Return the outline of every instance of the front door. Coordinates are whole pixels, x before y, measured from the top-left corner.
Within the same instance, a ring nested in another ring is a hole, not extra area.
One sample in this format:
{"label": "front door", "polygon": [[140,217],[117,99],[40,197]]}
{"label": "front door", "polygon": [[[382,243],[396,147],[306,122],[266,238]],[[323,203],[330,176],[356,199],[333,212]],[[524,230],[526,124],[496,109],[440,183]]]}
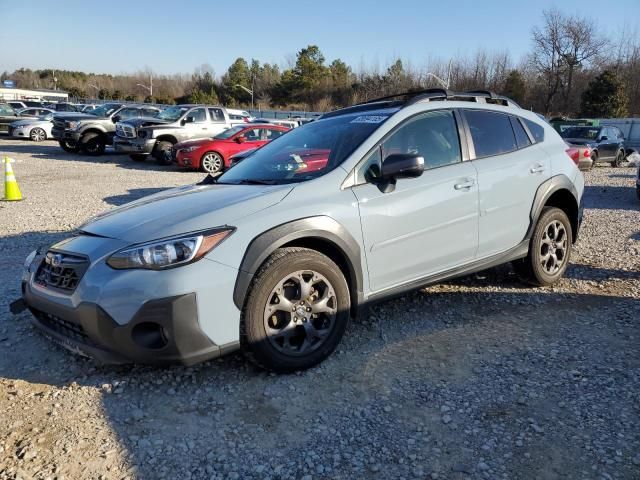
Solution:
{"label": "front door", "polygon": [[[367,158],[357,170],[358,184],[352,188],[358,202],[371,290],[378,292],[473,261],[478,241],[478,194],[475,168],[471,163],[462,159],[457,123],[451,110],[439,110],[421,114],[404,122],[377,148]],[[383,192],[366,174],[368,167],[382,164],[382,159],[393,153],[409,153],[424,156],[425,170],[420,178],[398,180],[393,191]]]}

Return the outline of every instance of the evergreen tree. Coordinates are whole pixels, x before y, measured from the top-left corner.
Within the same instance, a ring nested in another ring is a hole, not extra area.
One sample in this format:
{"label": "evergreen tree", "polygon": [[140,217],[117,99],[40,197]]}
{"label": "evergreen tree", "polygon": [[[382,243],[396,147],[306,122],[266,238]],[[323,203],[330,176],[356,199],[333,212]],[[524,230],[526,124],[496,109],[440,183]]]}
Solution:
{"label": "evergreen tree", "polygon": [[605,70],[589,83],[588,87],[584,92],[582,96],[581,110],[583,116],[593,118],[617,118],[627,116],[627,100],[622,83],[615,72],[610,70]]}

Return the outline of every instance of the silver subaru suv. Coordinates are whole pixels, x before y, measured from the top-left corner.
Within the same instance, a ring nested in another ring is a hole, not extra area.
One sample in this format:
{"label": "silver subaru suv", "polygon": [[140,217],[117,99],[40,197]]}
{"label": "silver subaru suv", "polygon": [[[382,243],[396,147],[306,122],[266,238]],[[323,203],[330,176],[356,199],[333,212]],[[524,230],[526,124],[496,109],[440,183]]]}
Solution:
{"label": "silver subaru suv", "polygon": [[114,209],[89,220],[65,240],[27,258],[22,282],[23,300],[33,314],[35,325],[54,341],[78,353],[107,362],[175,362],[191,365],[241,348],[257,365],[282,373],[310,367],[325,359],[337,347],[350,319],[366,305],[433,283],[508,262],[530,285],[552,285],[562,278],[580,227],[584,181],[558,133],[535,114],[489,92],[454,93],[442,90],[428,90],[379,99],[329,113],[271,142],[216,179],[209,177],[200,184],[167,190]]}

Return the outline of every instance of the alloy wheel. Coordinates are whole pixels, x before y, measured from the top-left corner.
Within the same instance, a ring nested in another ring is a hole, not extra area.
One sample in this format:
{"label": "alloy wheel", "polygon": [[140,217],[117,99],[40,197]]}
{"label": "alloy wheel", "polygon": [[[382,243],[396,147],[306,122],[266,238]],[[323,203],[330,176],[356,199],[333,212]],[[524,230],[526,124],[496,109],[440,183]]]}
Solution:
{"label": "alloy wheel", "polygon": [[324,344],[332,331],[335,324],[338,303],[334,288],[326,277],[314,271],[308,270],[300,270],[292,273],[281,279],[272,290],[264,310],[264,326],[268,340],[277,351],[290,356],[299,356],[308,354]]}
{"label": "alloy wheel", "polygon": [[30,137],[33,141],[38,142],[44,141],[46,138],[46,134],[43,129],[39,128],[33,128],[30,133]]}
{"label": "alloy wheel", "polygon": [[540,262],[546,274],[553,275],[559,271],[563,266],[567,259],[567,252],[568,244],[567,233],[563,224],[559,220],[554,220],[546,226],[540,244]]}
{"label": "alloy wheel", "polygon": [[217,154],[212,152],[204,155],[201,161],[202,169],[209,173],[216,173],[221,170],[223,165],[223,161],[221,157]]}

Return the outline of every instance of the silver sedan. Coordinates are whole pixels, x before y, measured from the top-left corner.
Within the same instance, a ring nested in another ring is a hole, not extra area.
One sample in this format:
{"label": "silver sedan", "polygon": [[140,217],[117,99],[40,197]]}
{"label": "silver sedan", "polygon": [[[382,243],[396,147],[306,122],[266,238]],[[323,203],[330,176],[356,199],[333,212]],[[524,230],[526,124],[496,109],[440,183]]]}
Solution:
{"label": "silver sedan", "polygon": [[52,137],[51,132],[53,115],[52,113],[35,118],[20,120],[14,122],[10,124],[8,132],[10,136],[18,138],[28,138],[33,141],[40,142]]}

